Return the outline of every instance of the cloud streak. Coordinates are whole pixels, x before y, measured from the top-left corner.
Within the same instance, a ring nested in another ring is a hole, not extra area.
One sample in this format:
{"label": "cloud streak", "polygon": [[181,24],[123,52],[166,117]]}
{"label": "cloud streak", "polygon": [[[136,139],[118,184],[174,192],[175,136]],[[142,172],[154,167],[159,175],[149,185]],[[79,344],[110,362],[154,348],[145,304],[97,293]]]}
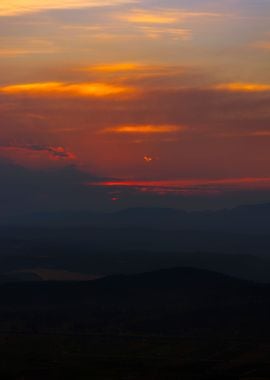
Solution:
{"label": "cloud streak", "polygon": [[78,9],[82,8],[101,7],[108,7],[121,5],[129,3],[136,3],[136,0],[38,0],[40,1],[32,0],[3,0],[0,4],[0,16],[15,16],[29,13],[33,13],[51,10]]}
{"label": "cloud streak", "polygon": [[130,12],[126,14],[120,16],[120,19],[132,23],[137,24],[164,25],[168,25],[175,24],[181,21],[184,21],[188,19],[207,18],[214,18],[221,17],[221,14],[212,12],[195,12],[183,10],[175,9],[170,10],[164,9],[154,9],[152,10],[138,9]]}
{"label": "cloud streak", "polygon": [[129,135],[138,134],[146,135],[153,134],[163,134],[174,133],[186,130],[188,128],[184,126],[170,125],[127,125],[123,126],[119,126],[108,128],[102,131],[105,133],[125,134]]}
{"label": "cloud streak", "polygon": [[105,187],[119,189],[133,189],[140,192],[147,193],[152,193],[160,195],[177,194],[181,195],[186,194],[192,195],[215,193],[217,194],[229,191],[258,190],[270,190],[270,178],[254,178],[235,178],[213,179],[198,179],[176,180],[172,181],[168,180],[151,181],[141,180],[125,180],[90,183],[87,185],[90,186]]}
{"label": "cloud streak", "polygon": [[252,83],[236,82],[232,82],[234,83],[229,83],[219,84],[213,87],[214,89],[232,92],[248,92],[252,93],[261,92],[270,92],[270,84],[258,83]]}
{"label": "cloud streak", "polygon": [[143,71],[145,70],[145,66],[141,64],[137,63],[127,62],[121,62],[117,63],[113,63],[105,64],[95,65],[84,70],[94,71],[102,73],[113,73],[132,72]]}

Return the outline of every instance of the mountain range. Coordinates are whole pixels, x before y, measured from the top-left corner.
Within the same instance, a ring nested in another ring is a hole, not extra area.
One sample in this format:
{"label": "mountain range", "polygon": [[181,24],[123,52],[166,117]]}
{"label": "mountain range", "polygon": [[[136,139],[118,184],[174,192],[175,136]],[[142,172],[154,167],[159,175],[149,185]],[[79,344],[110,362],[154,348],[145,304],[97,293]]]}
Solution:
{"label": "mountain range", "polygon": [[61,211],[53,213],[44,212],[1,219],[1,225],[14,225],[63,227],[68,226],[72,227],[85,226],[108,227],[116,228],[123,227],[135,227],[174,230],[180,229],[197,230],[220,230],[244,232],[255,233],[266,233],[270,232],[270,203],[266,204],[244,205],[230,209],[198,211],[188,212],[184,210],[165,208],[134,208],[126,209],[115,212],[106,213],[87,211]]}

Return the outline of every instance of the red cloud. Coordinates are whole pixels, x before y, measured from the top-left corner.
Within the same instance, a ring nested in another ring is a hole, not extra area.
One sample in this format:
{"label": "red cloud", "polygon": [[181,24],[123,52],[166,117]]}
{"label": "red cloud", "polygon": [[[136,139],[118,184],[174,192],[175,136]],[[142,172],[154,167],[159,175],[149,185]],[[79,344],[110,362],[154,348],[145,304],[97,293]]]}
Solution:
{"label": "red cloud", "polygon": [[166,180],[154,181],[126,180],[112,181],[92,183],[87,184],[90,186],[99,186],[111,188],[128,188],[145,193],[154,193],[160,195],[177,194],[182,195],[215,194],[219,194],[228,191],[240,191],[253,189],[254,190],[270,190],[270,178],[225,178],[223,179],[198,179],[178,180],[170,181]]}

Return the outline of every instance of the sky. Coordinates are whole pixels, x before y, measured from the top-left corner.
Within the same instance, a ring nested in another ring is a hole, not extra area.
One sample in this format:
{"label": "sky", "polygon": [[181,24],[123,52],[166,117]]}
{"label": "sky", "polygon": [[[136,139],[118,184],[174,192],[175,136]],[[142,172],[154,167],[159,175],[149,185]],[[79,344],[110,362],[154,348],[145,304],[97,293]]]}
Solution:
{"label": "sky", "polygon": [[108,210],[142,206],[200,209],[231,207],[239,204],[269,202],[270,196],[270,4],[268,0],[44,0],[1,0],[0,7],[0,172],[1,177],[0,204],[3,215],[32,212],[43,210],[87,209]]}

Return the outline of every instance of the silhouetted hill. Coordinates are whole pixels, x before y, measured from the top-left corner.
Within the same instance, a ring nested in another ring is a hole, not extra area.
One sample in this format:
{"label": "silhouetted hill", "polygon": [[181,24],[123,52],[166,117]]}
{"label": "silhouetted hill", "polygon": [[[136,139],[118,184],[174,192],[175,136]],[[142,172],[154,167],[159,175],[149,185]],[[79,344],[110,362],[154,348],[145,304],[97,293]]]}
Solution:
{"label": "silhouetted hill", "polygon": [[103,289],[107,287],[110,291],[114,290],[130,291],[130,289],[143,290],[155,290],[174,292],[183,292],[183,289],[188,289],[188,291],[195,290],[198,292],[205,291],[215,287],[215,291],[219,287],[241,287],[250,284],[249,282],[241,280],[218,273],[206,270],[201,270],[193,268],[183,267],[185,268],[180,268],[164,269],[157,271],[140,274],[130,275],[117,275],[104,278],[96,281],[95,284],[97,288],[102,287]]}
{"label": "silhouetted hill", "polygon": [[[117,275],[90,282],[31,282],[0,284],[0,344],[2,363],[0,374],[2,379],[72,379],[83,378],[114,379],[192,379],[204,380],[225,379],[268,379],[270,371],[269,365],[270,311],[270,285],[257,285],[251,282],[239,280],[213,272],[189,268],[175,268],[127,276]],[[7,378],[7,371],[14,375]],[[252,377],[248,376],[251,372],[256,374]]]}
{"label": "silhouetted hill", "polygon": [[129,297],[131,291],[139,293],[143,299],[146,293],[157,292],[174,294],[178,296],[183,294],[188,295],[190,292],[199,294],[211,291],[216,293],[220,291],[229,291],[239,289],[245,290],[251,287],[264,288],[247,281],[245,281],[214,272],[190,268],[175,268],[171,269],[164,269],[157,271],[139,274],[129,275],[114,275],[93,281],[85,282],[31,282],[16,282],[0,285],[0,305],[6,302],[15,305],[31,302],[42,305],[53,303],[61,304],[66,303],[79,303],[87,298],[89,303],[93,297],[100,296]]}
{"label": "silhouetted hill", "polygon": [[242,333],[251,333],[261,331],[265,334],[270,334],[269,320],[270,304],[270,286],[257,285],[251,282],[239,280],[216,273],[189,268],[177,268],[148,273],[129,276],[113,276],[91,282],[63,282],[13,283],[0,285],[0,329],[16,328],[25,331],[32,328],[38,331],[47,331],[54,328],[60,331],[91,331],[113,332],[122,331],[136,333],[152,333],[181,334],[185,331],[201,330],[208,329],[212,331],[221,329],[222,334],[228,329],[235,329]]}

